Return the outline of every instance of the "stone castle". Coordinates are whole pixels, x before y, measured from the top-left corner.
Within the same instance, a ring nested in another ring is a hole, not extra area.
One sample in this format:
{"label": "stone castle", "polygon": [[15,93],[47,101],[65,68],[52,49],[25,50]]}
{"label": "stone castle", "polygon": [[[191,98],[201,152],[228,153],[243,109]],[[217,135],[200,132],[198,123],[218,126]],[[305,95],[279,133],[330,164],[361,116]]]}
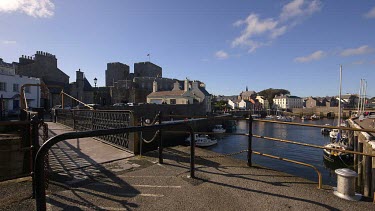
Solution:
{"label": "stone castle", "polygon": [[[31,56],[22,55],[19,59],[18,63],[14,62],[16,73],[20,75],[30,76],[40,78],[42,82],[48,86],[52,85],[57,87],[49,88],[50,94],[49,99],[44,99],[44,107],[50,107],[63,103],[61,102],[60,91],[62,89],[73,97],[86,103],[93,103],[105,106],[113,105],[115,103],[147,103],[147,97],[153,90],[153,82],[157,82],[158,90],[163,91],[167,91],[172,90],[176,81],[182,88],[184,85],[184,80],[175,79],[162,77],[162,68],[159,66],[150,62],[140,62],[134,64],[134,73],[130,73],[128,65],[118,62],[108,63],[105,72],[106,87],[93,87],[86,78],[81,70],[76,71],[76,81],[69,83],[69,76],[57,67],[57,60],[56,56],[46,52],[41,51],[37,51],[35,55]],[[66,100],[63,104],[72,106],[79,105],[73,100]],[[199,81],[195,81],[203,88],[205,88],[205,84]]]}

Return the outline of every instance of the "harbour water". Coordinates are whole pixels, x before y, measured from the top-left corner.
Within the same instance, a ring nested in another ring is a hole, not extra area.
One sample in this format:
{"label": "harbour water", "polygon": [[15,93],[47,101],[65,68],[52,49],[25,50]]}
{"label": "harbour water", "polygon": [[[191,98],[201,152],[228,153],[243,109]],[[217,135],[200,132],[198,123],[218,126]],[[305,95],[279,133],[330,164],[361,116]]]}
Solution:
{"label": "harbour water", "polygon": [[[302,146],[255,138],[253,138],[253,150],[256,151],[302,162],[313,165],[318,168],[322,175],[323,183],[327,185],[336,186],[336,175],[333,170],[338,167],[324,161],[323,156],[323,150],[321,149]],[[329,136],[322,136],[320,128],[305,127],[299,126],[258,122],[253,122],[253,134],[258,135],[278,138],[322,146],[329,142]],[[314,181],[318,181],[317,173],[312,168],[270,158],[253,154],[252,158],[253,164],[284,172]],[[218,138],[218,144],[209,148],[210,150],[224,154],[227,153],[239,152],[240,150],[247,149],[248,140],[247,136],[230,135]],[[314,121],[306,120],[301,123],[323,125],[325,124],[336,125],[337,120],[328,119]],[[237,121],[237,128],[236,133],[248,133],[248,122],[244,120]],[[247,152],[234,156],[237,159],[247,160]],[[302,122],[299,119],[294,122]],[[339,166],[342,168],[347,166]]]}

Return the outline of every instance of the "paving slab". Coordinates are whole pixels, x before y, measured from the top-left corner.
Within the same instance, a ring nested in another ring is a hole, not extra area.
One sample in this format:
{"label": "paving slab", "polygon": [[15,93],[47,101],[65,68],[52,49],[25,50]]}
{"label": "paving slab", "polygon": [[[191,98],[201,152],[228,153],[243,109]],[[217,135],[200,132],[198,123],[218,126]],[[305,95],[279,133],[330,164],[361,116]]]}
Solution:
{"label": "paving slab", "polygon": [[[322,189],[317,188],[317,182],[307,180],[280,172],[260,167],[247,167],[244,162],[227,157],[223,158],[197,159],[196,178],[189,178],[189,147],[180,146],[164,149],[164,164],[157,164],[157,152],[151,152],[142,157],[135,157],[128,160],[129,163],[143,162],[146,166],[119,173],[106,172],[104,177],[78,187],[52,193],[48,197],[48,210],[92,210],[96,209],[103,210],[306,210],[374,210],[375,206],[370,200],[357,202],[347,201],[334,196],[332,187],[326,186]],[[206,150],[197,149],[197,156],[217,154]]]}

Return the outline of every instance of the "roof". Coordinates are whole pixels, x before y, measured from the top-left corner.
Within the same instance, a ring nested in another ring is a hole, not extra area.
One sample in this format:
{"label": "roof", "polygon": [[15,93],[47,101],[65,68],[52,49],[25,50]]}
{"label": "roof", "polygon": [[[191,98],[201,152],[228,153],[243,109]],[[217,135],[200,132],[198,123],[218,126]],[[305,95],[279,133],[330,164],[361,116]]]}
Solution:
{"label": "roof", "polygon": [[203,87],[200,87],[199,85],[199,90],[202,91],[205,96],[210,96],[210,95],[207,90]]}
{"label": "roof", "polygon": [[295,96],[284,95],[280,96],[275,96],[274,99],[280,99],[289,98],[302,99],[302,98]]}
{"label": "roof", "polygon": [[243,93],[242,91],[240,95],[243,96],[250,96],[256,94],[256,92],[254,91],[243,91]]}
{"label": "roof", "polygon": [[242,101],[241,99],[228,99],[228,101],[232,101],[234,103],[238,103]]}
{"label": "roof", "polygon": [[84,79],[84,85],[83,90],[86,91],[93,91],[93,89],[91,85],[85,77]]}
{"label": "roof", "polygon": [[147,97],[158,97],[175,96],[181,96],[186,92],[183,90],[177,90],[173,91],[162,91],[154,92],[150,93]]}

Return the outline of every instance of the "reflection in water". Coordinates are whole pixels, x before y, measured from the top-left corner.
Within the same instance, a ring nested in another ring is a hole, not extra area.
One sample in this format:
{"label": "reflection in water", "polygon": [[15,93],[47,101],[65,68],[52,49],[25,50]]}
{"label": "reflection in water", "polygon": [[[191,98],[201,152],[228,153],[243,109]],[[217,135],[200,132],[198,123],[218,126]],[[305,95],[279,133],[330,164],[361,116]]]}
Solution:
{"label": "reflection in water", "polygon": [[[294,160],[314,165],[322,174],[324,184],[335,186],[336,184],[336,176],[333,169],[344,167],[347,168],[347,166],[343,166],[339,167],[324,163],[323,154],[323,150],[315,148],[301,146],[262,139],[253,138],[253,150]],[[329,142],[329,137],[321,134],[320,128],[305,127],[292,125],[278,124],[259,122],[253,122],[253,134],[256,135],[272,137],[322,146]],[[306,178],[313,181],[319,181],[316,173],[313,169],[295,164],[289,163],[284,161],[276,160],[257,155],[253,155],[253,163],[259,165],[285,172],[298,176]],[[247,148],[248,137],[244,136],[234,136],[226,136],[219,140],[217,145],[208,148],[216,152],[225,153],[237,152]],[[237,129],[236,133],[248,133],[248,121],[242,120],[237,122]],[[306,121],[303,123],[312,124],[316,124],[323,125],[328,123],[332,125],[332,120],[327,120],[310,121]],[[235,158],[246,160],[246,153],[242,153],[242,154],[235,156]]]}

